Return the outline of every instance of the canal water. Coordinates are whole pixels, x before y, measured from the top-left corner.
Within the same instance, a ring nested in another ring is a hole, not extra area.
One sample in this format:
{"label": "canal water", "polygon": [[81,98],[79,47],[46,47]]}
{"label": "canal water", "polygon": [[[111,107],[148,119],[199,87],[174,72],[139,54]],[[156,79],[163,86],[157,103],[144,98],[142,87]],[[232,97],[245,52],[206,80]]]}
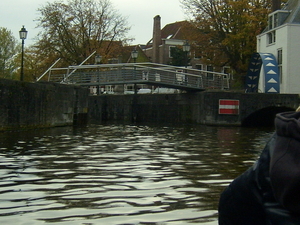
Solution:
{"label": "canal water", "polygon": [[6,132],[0,133],[0,224],[28,225],[43,224],[81,224],[90,225],[94,224],[113,225],[124,224],[171,225],[198,224],[217,225],[217,211],[219,195],[232,179],[252,165],[259,155],[267,139],[271,136],[273,128],[263,129],[232,127],[190,126],[125,125],[91,125],[85,128],[65,127],[17,132]]}

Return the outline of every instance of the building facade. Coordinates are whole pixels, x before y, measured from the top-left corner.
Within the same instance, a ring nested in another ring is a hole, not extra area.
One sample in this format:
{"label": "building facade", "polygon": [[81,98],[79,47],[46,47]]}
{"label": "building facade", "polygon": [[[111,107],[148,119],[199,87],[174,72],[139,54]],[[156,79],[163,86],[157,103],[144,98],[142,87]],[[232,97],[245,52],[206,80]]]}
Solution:
{"label": "building facade", "polygon": [[207,71],[218,72],[230,74],[231,70],[230,67],[226,66],[219,68],[207,63],[208,60],[204,60],[202,54],[190,40],[191,35],[193,35],[193,32],[198,32],[198,30],[187,21],[181,21],[168,24],[161,29],[161,17],[158,15],[154,17],[153,26],[153,35],[149,42],[144,46],[142,47],[145,54],[149,59],[150,62],[169,65],[173,65],[173,57],[171,53],[171,48],[177,48],[182,49],[186,41],[190,42],[191,48],[188,54],[189,61],[187,65],[190,68],[202,70]]}
{"label": "building facade", "polygon": [[[257,38],[257,51],[261,54],[271,54],[276,58],[278,69],[278,77],[277,82],[279,82],[279,90],[274,93],[300,94],[300,64],[299,60],[300,54],[300,43],[299,39],[300,35],[300,1],[296,0],[289,0],[282,9],[276,10],[269,14],[268,21],[268,26]],[[258,87],[259,92],[267,93],[270,89],[266,88],[269,82],[275,83],[277,79],[266,79],[267,73],[266,69],[262,69],[260,72]]]}
{"label": "building facade", "polygon": [[148,57],[150,61],[154,63],[165,64],[171,64],[172,58],[170,52],[172,47],[183,46],[187,38],[185,37],[184,32],[186,21],[177,22],[168,24],[161,30],[161,17],[158,15],[154,17],[153,26],[153,35],[149,42],[144,46],[144,52]]}

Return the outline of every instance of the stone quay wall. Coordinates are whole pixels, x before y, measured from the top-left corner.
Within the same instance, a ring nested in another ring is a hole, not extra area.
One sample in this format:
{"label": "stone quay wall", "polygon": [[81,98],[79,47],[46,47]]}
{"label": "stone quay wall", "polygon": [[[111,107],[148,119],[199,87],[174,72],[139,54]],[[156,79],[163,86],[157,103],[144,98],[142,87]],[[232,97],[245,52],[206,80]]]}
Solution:
{"label": "stone quay wall", "polygon": [[86,88],[82,88],[75,86],[65,85],[53,83],[30,83],[4,79],[0,79],[0,130],[14,130],[26,128],[35,128],[61,126],[71,125],[75,124],[86,123],[88,106],[88,91]]}
{"label": "stone quay wall", "polygon": [[[295,94],[268,94],[258,93],[250,94],[238,92],[223,92],[207,92],[176,94],[149,94],[127,95],[111,95],[89,96],[89,120],[93,122],[118,121],[129,122],[180,123],[188,123],[212,125],[222,125],[241,126],[246,119],[255,112],[259,112],[256,118],[259,118],[260,109],[265,109],[260,112],[267,114],[262,116],[260,119],[266,120],[266,116],[275,118],[275,114],[282,111],[295,110],[299,105],[299,96]],[[239,101],[237,113],[231,114],[223,114],[219,112],[220,102],[218,102],[223,99]],[[274,123],[270,118],[270,124]]]}
{"label": "stone quay wall", "polygon": [[[208,92],[173,94],[142,94],[120,95],[107,95],[91,96],[88,88],[85,88],[73,85],[68,85],[46,82],[32,83],[0,79],[0,130],[13,130],[27,128],[34,128],[77,125],[85,125],[88,123],[116,122],[136,123],[188,123],[212,125],[228,125],[241,126],[246,119],[255,115],[254,121],[260,118],[262,122],[268,117],[272,118],[276,113],[281,111],[294,110],[299,106],[299,96],[290,94],[267,94],[257,93],[250,94],[238,92]],[[220,113],[220,99],[239,101],[238,112],[230,115]]]}

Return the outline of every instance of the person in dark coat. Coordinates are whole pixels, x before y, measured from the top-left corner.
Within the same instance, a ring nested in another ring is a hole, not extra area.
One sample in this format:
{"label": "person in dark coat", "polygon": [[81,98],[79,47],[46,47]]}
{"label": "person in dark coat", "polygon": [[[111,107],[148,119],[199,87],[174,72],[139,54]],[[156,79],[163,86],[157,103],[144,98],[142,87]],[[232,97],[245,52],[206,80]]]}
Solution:
{"label": "person in dark coat", "polygon": [[300,112],[284,112],[276,115],[275,122],[275,132],[267,143],[256,163],[245,172],[234,180],[221,194],[219,204],[219,225],[300,225]]}

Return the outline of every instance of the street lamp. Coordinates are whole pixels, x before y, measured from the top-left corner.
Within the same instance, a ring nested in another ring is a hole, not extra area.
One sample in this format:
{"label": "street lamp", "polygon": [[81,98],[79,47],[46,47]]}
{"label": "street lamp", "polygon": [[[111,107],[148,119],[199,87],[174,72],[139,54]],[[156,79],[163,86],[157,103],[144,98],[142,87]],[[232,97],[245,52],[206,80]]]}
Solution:
{"label": "street lamp", "polygon": [[[190,45],[187,40],[186,40],[183,45],[183,50],[185,54],[185,65],[186,71],[184,72],[187,73],[188,58],[188,54],[190,50]],[[187,79],[186,73],[184,76],[184,81],[186,85],[188,80]]]}
{"label": "street lamp", "polygon": [[190,50],[190,43],[189,45],[188,41],[185,41],[184,45],[183,43],[183,50],[185,53],[185,66],[187,69],[188,57],[188,53]]}
{"label": "street lamp", "polygon": [[23,81],[24,79],[24,41],[27,37],[27,35],[28,31],[25,29],[24,24],[23,26],[19,32],[20,39],[22,40],[22,52],[21,65],[21,69],[20,80]]}
{"label": "street lamp", "polygon": [[134,61],[135,64],[136,62],[136,60],[138,56],[138,52],[135,48],[131,53],[131,56]]}
{"label": "street lamp", "polygon": [[[100,88],[99,84],[100,80],[100,76],[99,67],[97,70],[97,76],[98,74],[97,79],[98,84],[97,87],[97,94],[100,95]],[[95,57],[95,64],[97,65],[101,63],[101,60],[102,58],[98,53]]]}
{"label": "street lamp", "polygon": [[[137,52],[136,47],[131,53],[131,57],[134,61],[135,64],[136,62],[136,60],[138,56],[138,50]],[[137,85],[135,82],[134,87],[134,93],[137,94]],[[134,66],[134,79],[136,79],[136,66]]]}
{"label": "street lamp", "polygon": [[97,54],[95,57],[95,63],[96,65],[101,63],[102,56],[101,58],[101,56]]}

